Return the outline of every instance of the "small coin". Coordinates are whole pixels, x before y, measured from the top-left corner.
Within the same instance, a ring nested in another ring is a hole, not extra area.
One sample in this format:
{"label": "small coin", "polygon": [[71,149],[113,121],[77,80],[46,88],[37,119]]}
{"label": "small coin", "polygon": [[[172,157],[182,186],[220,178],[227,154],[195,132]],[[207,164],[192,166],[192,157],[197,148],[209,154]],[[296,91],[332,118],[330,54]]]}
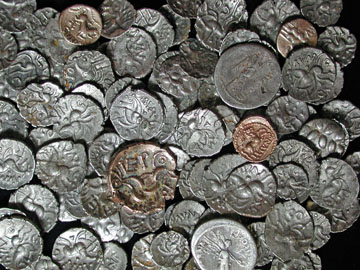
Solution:
{"label": "small coin", "polygon": [[265,223],[263,222],[256,222],[249,225],[248,228],[255,240],[257,248],[257,255],[256,266],[263,266],[269,263],[274,259],[274,255],[272,251],[268,245],[266,244],[265,237]]}
{"label": "small coin", "polygon": [[5,137],[5,134],[9,134],[9,135],[13,133],[17,134],[24,138],[28,135],[28,124],[20,115],[20,114],[16,108],[15,104],[14,106],[10,101],[3,100],[0,100],[0,134]]}
{"label": "small coin", "polygon": [[104,246],[104,257],[103,262],[98,269],[99,270],[126,270],[127,264],[127,256],[125,251],[119,246],[114,243],[105,243]]}
{"label": "small coin", "polygon": [[233,143],[235,148],[238,153],[246,159],[251,162],[260,162],[268,158],[275,149],[277,144],[277,135],[268,121],[264,117],[258,116],[253,116],[245,119],[240,122],[235,129],[233,136]]}
{"label": "small coin", "polygon": [[163,225],[164,221],[165,210],[163,209],[159,210],[156,212],[150,214],[146,214],[132,211],[132,210],[126,207],[122,207],[120,213],[121,219],[126,227],[127,227],[135,233],[142,234],[150,232],[155,232]]}
{"label": "small coin", "polygon": [[16,57],[18,50],[18,46],[14,37],[7,31],[1,28],[0,31],[0,70],[10,65],[11,63]]}
{"label": "small coin", "polygon": [[331,0],[333,1],[323,0],[316,1],[310,0],[300,0],[300,6],[302,14],[308,19],[312,22],[316,24],[321,27],[325,27],[336,23],[340,17],[341,12],[343,8],[343,4],[342,0]]}
{"label": "small coin", "polygon": [[319,213],[314,211],[310,211],[309,214],[310,214],[314,224],[314,237],[311,245],[311,249],[314,250],[318,249],[325,245],[330,239],[331,225],[328,219],[323,215]]}
{"label": "small coin", "polygon": [[102,29],[102,22],[101,17],[97,10],[89,6],[78,4],[80,5],[74,5],[62,11],[59,18],[59,22],[61,31],[65,39],[69,42],[76,45],[87,45],[95,43],[100,37]]}

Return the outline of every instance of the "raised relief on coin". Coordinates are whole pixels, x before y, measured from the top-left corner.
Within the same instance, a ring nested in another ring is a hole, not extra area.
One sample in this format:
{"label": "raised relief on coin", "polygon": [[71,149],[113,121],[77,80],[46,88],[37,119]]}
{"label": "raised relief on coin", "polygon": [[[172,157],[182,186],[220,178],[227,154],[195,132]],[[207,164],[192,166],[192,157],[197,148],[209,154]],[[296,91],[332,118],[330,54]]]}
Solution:
{"label": "raised relief on coin", "polygon": [[311,249],[314,250],[318,249],[325,245],[330,239],[331,225],[327,217],[319,213],[314,211],[309,211],[310,214],[314,224],[314,236],[313,241],[311,245]]}
{"label": "raised relief on coin", "polygon": [[360,173],[360,152],[354,152],[346,157],[345,160],[353,169],[355,172],[355,173],[359,175]]}
{"label": "raised relief on coin", "polygon": [[228,49],[233,46],[237,44],[251,42],[260,42],[260,38],[258,34],[255,32],[251,31],[247,29],[238,29],[236,30],[228,33],[223,40],[219,52],[220,55]]}
{"label": "raised relief on coin", "polygon": [[253,109],[261,106],[272,100],[280,88],[281,80],[281,73],[280,66],[274,54],[264,46],[253,43],[238,44],[225,51],[221,56],[216,66],[214,77],[216,87],[219,94],[222,99],[227,105],[240,109]]}
{"label": "raised relief on coin", "polygon": [[274,259],[274,255],[272,251],[268,245],[266,244],[265,237],[265,223],[263,222],[254,222],[256,223],[251,223],[248,227],[248,228],[250,232],[253,236],[256,243],[257,249],[257,255],[256,266],[263,266],[269,263]]}
{"label": "raised relief on coin", "polygon": [[81,185],[85,177],[87,165],[87,161],[86,152],[84,146],[80,144],[75,144],[70,141],[59,141],[47,145],[39,149],[36,155],[36,174],[43,184],[56,192],[65,193],[74,190]]}
{"label": "raised relief on coin", "polygon": [[257,254],[255,241],[248,230],[241,224],[235,221],[228,219],[223,218],[219,219],[214,219],[200,225],[194,233],[191,242],[191,248],[196,264],[202,269],[227,269],[232,270],[239,269],[250,270],[254,268],[256,261]]}
{"label": "raised relief on coin", "polygon": [[183,17],[190,18],[196,18],[197,16],[197,12],[199,8],[203,1],[204,0],[167,0],[167,2],[171,9],[176,13]]}
{"label": "raised relief on coin", "polygon": [[132,26],[135,21],[136,15],[136,10],[130,2],[126,0],[107,0],[102,2],[100,6],[100,12],[102,19],[103,23],[103,27],[101,35],[106,38],[114,38],[121,35],[125,32]]}
{"label": "raised relief on coin", "polygon": [[295,259],[285,262],[277,258],[275,258],[272,262],[271,266],[271,270],[275,270],[294,269],[299,269],[316,270],[320,270],[322,269],[321,264],[321,260],[319,256],[313,253],[309,252],[310,253],[305,253],[301,258]]}
{"label": "raised relief on coin", "polygon": [[202,187],[203,176],[205,171],[208,167],[211,162],[211,159],[200,159],[195,163],[190,172],[188,181],[189,181],[191,191],[199,201],[203,201],[204,199],[204,191]]}
{"label": "raised relief on coin", "polygon": [[260,162],[268,158],[275,149],[277,144],[277,135],[268,121],[264,118],[260,116],[253,116],[245,119],[240,122],[235,129],[233,136],[233,143],[236,150],[240,155],[246,159],[251,162]]}
{"label": "raised relief on coin", "polygon": [[81,221],[82,225],[88,226],[90,228],[96,232],[96,233],[100,238],[102,242],[106,242],[113,241],[116,239],[118,231],[121,227],[120,217],[119,213],[115,213],[114,215],[104,218],[100,218],[91,216],[86,216],[88,217],[81,218]]}
{"label": "raised relief on coin", "polygon": [[8,139],[0,139],[0,189],[11,190],[16,189],[23,185],[28,183],[32,180],[35,168],[35,162],[33,154],[31,150],[22,142],[16,140]]}
{"label": "raised relief on coin", "polygon": [[14,37],[7,31],[3,29],[0,29],[0,70],[10,65],[11,63],[16,57],[18,50],[18,46]]}
{"label": "raised relief on coin", "polygon": [[83,180],[79,187],[78,186],[75,190],[69,191],[65,193],[58,193],[62,204],[64,205],[64,207],[71,217],[75,218],[76,219],[81,219],[85,217],[90,216],[89,215],[85,210],[82,204],[80,196],[84,181]]}
{"label": "raised relief on coin", "polygon": [[126,252],[119,246],[114,243],[105,243],[104,246],[104,258],[103,262],[98,269],[99,270],[126,270],[127,264],[127,260],[128,260]]}
{"label": "raised relief on coin", "polygon": [[96,236],[89,231],[83,228],[72,228],[62,233],[57,237],[53,246],[52,253],[52,257],[55,262],[60,265],[62,270],[81,270],[79,269],[96,270],[99,266],[103,258],[103,254],[102,249],[100,242],[96,237]]}
{"label": "raised relief on coin", "polygon": [[9,101],[4,100],[0,100],[0,133],[3,137],[6,134],[17,134],[21,137],[25,138],[28,134],[28,124],[21,116],[15,105],[14,105]]}
{"label": "raised relief on coin", "polygon": [[298,18],[285,23],[286,24],[282,25],[277,37],[277,48],[281,55],[286,58],[289,53],[294,49],[294,47],[298,46],[302,44],[306,44],[310,46],[315,47],[317,44],[318,37],[316,29],[307,21],[301,18]]}
{"label": "raised relief on coin", "polygon": [[301,0],[300,3],[301,12],[307,19],[321,27],[325,27],[331,25],[336,24],[336,23],[340,17],[341,12],[343,8],[343,0]]}
{"label": "raised relief on coin", "polygon": [[351,203],[352,204],[344,209],[332,209],[329,214],[328,217],[330,221],[331,225],[331,233],[339,233],[344,231],[351,227],[358,219],[360,215],[360,206],[359,201],[360,200],[356,199]]}
{"label": "raised relief on coin", "polygon": [[77,4],[70,7],[61,12],[59,19],[60,28],[62,33],[67,41],[73,44],[78,45],[87,45],[95,43],[100,37],[102,29],[102,22],[100,14],[93,8],[89,6]]}
{"label": "raised relief on coin", "polygon": [[174,171],[176,167],[175,159],[165,150],[153,144],[147,143],[138,143],[127,147],[119,151],[113,158],[109,166],[108,173],[108,183],[113,196],[114,201],[129,208],[133,211],[145,214],[150,214],[162,209],[165,205],[165,200],[173,199],[178,178]]}
{"label": "raised relief on coin", "polygon": [[190,187],[189,176],[194,165],[195,165],[196,161],[197,160],[191,160],[193,161],[188,161],[184,166],[180,173],[179,178],[178,184],[179,188],[179,191],[181,195],[184,200],[198,200],[198,199],[192,192]]}
{"label": "raised relief on coin", "polygon": [[163,209],[157,211],[153,213],[147,214],[136,212],[126,207],[122,207],[120,212],[121,218],[125,226],[135,233],[142,234],[150,232],[155,232],[163,225],[164,221],[165,210]]}
{"label": "raised relief on coin", "polygon": [[311,244],[313,239],[314,227],[311,217],[304,207],[293,201],[287,201],[289,202],[279,203],[275,205],[271,212],[267,215],[265,223],[265,241],[277,257],[284,261],[287,261],[293,259],[298,259],[302,257],[305,251],[309,250]]}
{"label": "raised relief on coin", "polygon": [[54,270],[60,270],[59,266],[53,262],[51,258],[47,256],[41,255],[39,259],[33,264],[30,267],[30,269],[26,268],[24,269],[29,270],[41,270],[45,269]]}
{"label": "raised relief on coin", "polygon": [[28,18],[36,9],[37,5],[36,0],[0,0],[0,12],[1,16],[0,21],[0,27],[8,31],[13,32],[20,32],[26,29],[26,23]]}

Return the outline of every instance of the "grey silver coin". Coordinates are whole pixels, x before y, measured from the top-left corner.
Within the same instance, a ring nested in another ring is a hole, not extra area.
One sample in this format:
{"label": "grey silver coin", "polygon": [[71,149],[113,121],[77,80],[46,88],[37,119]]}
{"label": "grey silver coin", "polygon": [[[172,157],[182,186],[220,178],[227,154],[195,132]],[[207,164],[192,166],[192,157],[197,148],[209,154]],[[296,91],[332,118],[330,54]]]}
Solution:
{"label": "grey silver coin", "polygon": [[202,186],[203,176],[205,171],[210,164],[211,163],[211,159],[200,159],[195,163],[190,172],[188,181],[189,181],[191,191],[195,196],[198,200],[203,201],[204,199],[204,192],[202,188]]}
{"label": "grey silver coin", "polygon": [[87,166],[87,158],[84,146],[80,144],[76,144],[71,141],[61,141],[57,142],[54,142],[40,148],[36,155],[36,168],[35,173],[42,183],[54,191],[60,193],[64,193],[75,190],[77,188],[81,185],[85,177]]}
{"label": "grey silver coin", "polygon": [[214,75],[215,84],[218,92],[223,101],[229,106],[240,109],[253,109],[261,106],[272,100],[280,88],[281,80],[281,73],[280,66],[274,54],[262,45],[252,43],[236,45],[227,50],[221,56],[217,64]]}
{"label": "grey silver coin", "polygon": [[142,28],[151,34],[157,46],[157,55],[164,53],[172,46],[174,39],[175,34],[172,26],[166,18],[158,11],[153,9],[147,8],[143,8],[138,10],[137,9],[136,18],[134,25],[135,26]]}
{"label": "grey silver coin", "polygon": [[282,164],[275,167],[272,172],[275,177],[277,185],[276,195],[281,198],[287,200],[296,200],[300,203],[304,202],[310,195],[310,191],[308,177],[306,172],[301,166],[290,163],[286,164]]}
{"label": "grey silver coin", "polygon": [[200,86],[198,92],[198,100],[202,108],[208,108],[210,109],[215,107],[216,105],[221,104],[221,99],[216,89],[213,77],[211,77],[201,80]]}
{"label": "grey silver coin", "polygon": [[277,257],[283,261],[286,261],[294,259],[299,259],[303,256],[304,252],[309,250],[311,244],[313,239],[314,227],[312,220],[308,212],[299,204],[293,201],[289,201],[276,204],[269,214],[267,215],[265,223],[265,240],[267,244],[271,249],[275,255]]}
{"label": "grey silver coin", "polygon": [[0,139],[0,188],[7,190],[13,190],[18,188],[28,183],[32,180],[35,168],[35,161],[34,156],[32,152],[27,145],[20,141],[15,140],[11,139]]}
{"label": "grey silver coin", "polygon": [[224,126],[225,132],[224,146],[229,144],[232,143],[233,139],[233,133],[235,129],[237,124],[239,123],[240,119],[237,115],[232,109],[225,105],[217,105],[217,106],[213,108],[214,112],[218,115],[219,115]]}
{"label": "grey silver coin", "polygon": [[89,216],[89,215],[85,210],[82,204],[80,194],[84,183],[82,181],[81,185],[74,190],[65,193],[61,193],[59,196],[61,201],[64,206],[65,210],[67,211],[70,216],[76,219],[80,219]]}
{"label": "grey silver coin", "polygon": [[[191,94],[179,98],[175,98],[175,103],[177,106],[179,111],[181,112],[188,111],[194,108],[196,104],[198,95],[198,89],[194,89],[194,91],[190,93]],[[195,84],[197,88],[198,84],[199,86],[198,82]]]}
{"label": "grey silver coin", "polygon": [[180,193],[184,200],[198,200],[196,196],[192,193],[190,186],[189,177],[191,171],[196,162],[196,160],[192,160],[194,161],[188,161],[184,166],[180,173],[178,182],[179,190]]}
{"label": "grey silver coin", "polygon": [[265,240],[265,223],[263,222],[254,222],[256,223],[251,223],[248,227],[248,228],[250,232],[253,236],[257,247],[257,253],[256,266],[263,266],[269,263],[274,259],[274,255],[272,251],[266,243]]}
{"label": "grey silver coin", "polygon": [[51,114],[54,124],[53,129],[62,139],[70,138],[76,141],[81,141],[90,142],[101,133],[103,129],[104,117],[102,110],[96,103],[89,98],[79,95],[66,95],[58,100]]}
{"label": "grey silver coin", "polygon": [[295,99],[290,96],[281,96],[272,101],[269,105],[266,110],[266,114],[274,125],[276,129],[279,134],[289,134],[298,131],[308,119],[310,114],[308,107],[306,103]]}
{"label": "grey silver coin", "polygon": [[263,37],[272,42],[276,45],[277,36],[283,23],[290,17],[300,15],[300,11],[297,7],[292,1],[288,0],[277,0],[275,1],[271,0],[267,0],[257,7],[253,13],[250,18],[250,28],[254,29],[258,33]]}
{"label": "grey silver coin", "polygon": [[159,100],[144,90],[139,89],[135,90],[128,89],[126,91],[122,91],[114,100],[110,109],[110,119],[119,136],[125,140],[132,140],[139,139],[148,140],[156,136],[161,130],[164,118],[164,112],[161,104]]}
{"label": "grey silver coin", "polygon": [[37,261],[42,253],[43,245],[43,241],[37,228],[30,222],[22,218],[14,217],[6,218],[0,221],[0,235],[1,243],[0,264],[1,264],[8,269],[12,270],[19,269],[23,269],[28,266]]}
{"label": "grey silver coin", "polygon": [[86,225],[94,231],[96,232],[96,233],[100,238],[102,242],[107,242],[112,241],[116,239],[117,233],[120,228],[120,220],[119,213],[115,213],[114,215],[104,218],[100,218],[89,216],[82,218],[81,219],[81,223]]}
{"label": "grey silver coin", "polygon": [[0,31],[0,70],[9,66],[11,63],[16,57],[18,50],[18,46],[14,37],[7,31],[1,28]]}
{"label": "grey silver coin", "polygon": [[13,216],[21,216],[26,217],[26,214],[23,212],[17,209],[7,208],[2,207],[1,209],[0,207],[0,219],[1,221],[4,217],[5,218]]}
{"label": "grey silver coin", "polygon": [[343,8],[343,0],[321,0],[317,1],[313,0],[301,0],[300,3],[301,12],[307,19],[321,27],[325,27],[331,25],[336,24],[336,23],[340,17],[341,12]]}
{"label": "grey silver coin", "polygon": [[260,42],[260,38],[258,34],[257,33],[247,29],[243,28],[244,29],[238,29],[232,32],[229,32],[225,37],[222,42],[219,52],[220,55],[224,53],[226,50],[235,45],[240,43],[255,42]]}
{"label": "grey silver coin", "polygon": [[164,225],[168,227],[169,227],[169,220],[171,216],[173,210],[176,205],[176,203],[175,203],[173,204],[172,204],[166,208],[165,214],[164,217]]}
{"label": "grey silver coin", "polygon": [[168,147],[170,151],[176,159],[176,170],[181,171],[190,159],[190,156],[185,152],[181,149],[175,146],[170,146]]}
{"label": "grey silver coin", "polygon": [[326,244],[330,239],[331,225],[329,221],[326,217],[325,215],[319,213],[314,211],[310,211],[309,214],[310,214],[314,224],[314,237],[311,246],[311,250],[315,250],[320,248]]}
{"label": "grey silver coin", "polygon": [[76,219],[78,218],[74,218],[65,207],[65,205],[64,201],[60,195],[59,198],[59,217],[58,217],[60,222],[70,222],[78,220]]}
{"label": "grey silver coin", "polygon": [[323,118],[315,119],[308,122],[299,130],[299,135],[304,137],[311,142],[317,151],[320,157],[325,157],[331,154],[336,154],[339,156],[343,156],[348,148],[349,142],[349,136],[345,127],[336,121],[329,119]]}
{"label": "grey silver coin", "polygon": [[51,258],[47,256],[41,255],[39,259],[34,263],[31,265],[29,270],[60,270],[59,266],[54,263]]}
{"label": "grey silver coin", "polygon": [[329,209],[339,209],[337,210],[345,209],[351,205],[357,196],[359,191],[359,184],[357,176],[351,166],[342,160],[334,158],[327,158],[322,161],[320,169],[320,175],[318,180],[312,189],[310,195],[313,201],[322,207]]}
{"label": "grey silver coin", "polygon": [[145,31],[141,29],[132,27],[127,32],[120,36],[111,40],[108,45],[107,49],[107,53],[113,64],[114,71],[120,76],[130,76],[136,78],[141,78],[147,75],[151,70],[156,57],[156,46],[151,36]]}
{"label": "grey silver coin", "polygon": [[103,253],[101,245],[99,241],[94,234],[87,230],[83,228],[72,228],[60,234],[56,239],[53,246],[52,253],[52,257],[55,262],[64,270],[75,270],[80,269],[97,270],[102,261],[103,257]]}
{"label": "grey silver coin", "polygon": [[360,215],[360,206],[359,201],[360,200],[356,199],[351,203],[352,204],[344,209],[332,209],[329,214],[328,217],[330,221],[331,225],[331,233],[339,233],[344,231],[350,228],[358,219]]}
{"label": "grey silver coin", "polygon": [[360,174],[360,152],[354,152],[346,157],[345,160],[348,164],[352,167],[356,174]]}
{"label": "grey silver coin", "polygon": [[115,270],[113,269],[120,270],[126,270],[127,264],[127,255],[125,251],[121,247],[114,243],[105,243],[104,246],[104,257],[103,262],[98,269],[99,270]]}
{"label": "grey silver coin", "polygon": [[249,231],[240,223],[229,219],[222,218],[211,220],[200,225],[194,232],[191,242],[191,250],[196,263],[202,269],[240,269],[249,270],[253,269],[256,263],[257,252],[255,242]]}
{"label": "grey silver coin", "polygon": [[170,8],[176,13],[183,17],[190,18],[196,18],[197,16],[197,12],[199,8],[203,1],[204,0],[167,0],[167,2]]}
{"label": "grey silver coin", "polygon": [[116,238],[115,236],[115,241],[121,244],[126,243],[130,241],[134,235],[134,232],[127,227],[122,220],[120,214],[120,227],[117,231]]}
{"label": "grey silver coin", "polygon": [[276,258],[272,262],[270,270],[288,270],[299,269],[316,270],[320,270],[322,269],[321,264],[321,260],[319,256],[313,253],[308,253],[310,254],[305,253],[302,257],[298,259],[294,259],[286,262],[281,261],[280,259]]}
{"label": "grey silver coin", "polygon": [[36,217],[44,232],[50,232],[56,224],[58,219],[59,207],[58,203],[54,195],[51,191],[46,188],[39,185],[25,185],[17,190],[10,196],[9,201],[9,205],[19,208],[27,212],[33,213]]}
{"label": "grey silver coin", "polygon": [[5,29],[11,32],[20,32],[25,30],[27,18],[36,10],[37,5],[36,0],[0,0],[0,11],[1,15],[0,27]]}
{"label": "grey silver coin", "polygon": [[170,58],[174,56],[178,56],[180,54],[179,51],[168,51],[158,56],[154,62],[153,71],[149,80],[152,79],[154,79],[157,84],[160,84],[161,82],[159,78],[159,74],[161,71],[161,67],[164,62],[165,61]]}
{"label": "grey silver coin", "polygon": [[51,116],[51,112],[54,106],[58,99],[62,96],[63,92],[60,87],[50,82],[46,82],[42,84],[36,84],[34,83],[29,85],[24,89],[20,91],[17,97],[17,105],[20,111],[21,116],[34,127],[41,126],[43,127],[53,125],[53,119]]}
{"label": "grey silver coin", "polygon": [[184,268],[184,270],[201,270],[196,264],[194,259],[192,256],[185,265]]}
{"label": "grey silver coin", "polygon": [[21,116],[15,105],[14,105],[9,101],[4,100],[0,100],[0,134],[7,134],[16,133],[20,135],[20,137],[21,137],[25,138],[28,134],[28,124]]}

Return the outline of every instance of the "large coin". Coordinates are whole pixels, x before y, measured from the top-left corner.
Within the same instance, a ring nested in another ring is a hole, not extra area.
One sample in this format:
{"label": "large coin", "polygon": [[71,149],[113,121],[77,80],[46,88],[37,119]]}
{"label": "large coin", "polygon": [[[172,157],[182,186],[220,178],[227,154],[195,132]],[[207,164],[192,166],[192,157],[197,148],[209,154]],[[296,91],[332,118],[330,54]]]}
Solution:
{"label": "large coin", "polygon": [[218,92],[223,101],[230,106],[240,109],[253,109],[261,106],[273,99],[280,87],[281,81],[281,71],[280,66],[274,54],[264,46],[257,44],[249,43],[236,45],[225,51],[221,56],[217,64],[214,75],[215,84]]}

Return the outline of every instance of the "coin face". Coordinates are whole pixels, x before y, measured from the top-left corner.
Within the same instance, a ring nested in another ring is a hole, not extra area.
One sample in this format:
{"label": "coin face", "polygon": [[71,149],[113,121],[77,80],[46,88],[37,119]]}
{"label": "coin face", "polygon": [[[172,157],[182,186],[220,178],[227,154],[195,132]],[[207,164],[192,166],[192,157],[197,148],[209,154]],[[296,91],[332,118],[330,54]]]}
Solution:
{"label": "coin face", "polygon": [[233,135],[233,143],[235,148],[238,153],[246,159],[251,162],[260,162],[266,159],[275,150],[277,143],[277,135],[276,133],[268,121],[264,118],[260,116],[252,116],[254,117],[249,117],[240,122],[236,128]]}
{"label": "coin face", "polygon": [[77,45],[87,45],[92,44],[98,40],[101,34],[102,28],[102,22],[101,17],[98,12],[94,8],[84,5],[73,5],[62,12],[59,19],[60,27],[62,33],[66,40],[71,43]]}
{"label": "coin face", "polygon": [[300,6],[302,14],[312,22],[316,24],[321,27],[325,27],[329,25],[332,25],[336,23],[340,17],[341,12],[343,8],[343,0],[300,0]]}

